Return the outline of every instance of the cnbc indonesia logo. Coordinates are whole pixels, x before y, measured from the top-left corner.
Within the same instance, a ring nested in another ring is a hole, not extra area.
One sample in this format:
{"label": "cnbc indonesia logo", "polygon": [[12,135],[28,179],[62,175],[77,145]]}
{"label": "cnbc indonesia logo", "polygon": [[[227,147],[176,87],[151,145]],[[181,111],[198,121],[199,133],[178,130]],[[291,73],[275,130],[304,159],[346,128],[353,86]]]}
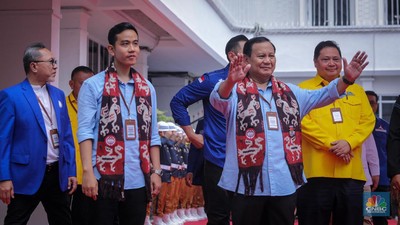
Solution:
{"label": "cnbc indonesia logo", "polygon": [[366,207],[365,209],[367,213],[375,214],[386,214],[388,208],[387,207],[388,204],[387,203],[384,198],[379,195],[371,195],[373,196],[369,197],[366,203]]}

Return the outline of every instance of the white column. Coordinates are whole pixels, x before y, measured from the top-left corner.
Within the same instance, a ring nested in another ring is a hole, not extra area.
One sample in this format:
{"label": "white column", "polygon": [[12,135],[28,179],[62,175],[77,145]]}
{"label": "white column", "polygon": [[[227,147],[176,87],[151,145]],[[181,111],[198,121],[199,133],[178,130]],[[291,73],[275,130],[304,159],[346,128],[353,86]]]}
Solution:
{"label": "white column", "polygon": [[79,7],[74,8],[70,8],[62,9],[61,11],[63,18],[61,22],[60,50],[59,71],[59,85],[61,89],[63,89],[66,94],[70,92],[70,88],[68,84],[70,78],[71,72],[75,67],[83,65],[87,67],[88,54],[87,56],[88,48],[88,33],[87,29],[90,16],[88,12],[85,8]]}
{"label": "white column", "polygon": [[141,74],[147,79],[148,77],[148,67],[149,69],[148,62],[148,57],[150,54],[151,53],[147,47],[142,47],[141,45],[141,49],[139,57],[135,65],[134,66],[135,70],[139,72]]}
{"label": "white column", "polygon": [[374,90],[373,84],[375,80],[375,78],[373,77],[363,77],[359,79],[360,84],[364,89],[365,90]]}
{"label": "white column", "polygon": [[385,10],[387,10],[385,6],[384,1],[377,1],[378,3],[378,10],[377,8],[378,16],[378,25],[380,25],[381,26],[386,24],[385,21]]}
{"label": "white column", "polygon": [[[60,37],[59,33],[61,16],[60,11],[60,0],[45,1],[19,0],[17,1],[9,1],[5,4],[0,4],[0,25],[2,32],[0,47],[3,53],[0,63],[2,70],[0,77],[0,89],[13,85],[22,81],[26,77],[23,67],[22,60],[24,51],[27,46],[35,42],[43,42],[49,50],[51,50],[55,58],[59,59],[59,49]],[[54,84],[58,85],[58,75]]]}

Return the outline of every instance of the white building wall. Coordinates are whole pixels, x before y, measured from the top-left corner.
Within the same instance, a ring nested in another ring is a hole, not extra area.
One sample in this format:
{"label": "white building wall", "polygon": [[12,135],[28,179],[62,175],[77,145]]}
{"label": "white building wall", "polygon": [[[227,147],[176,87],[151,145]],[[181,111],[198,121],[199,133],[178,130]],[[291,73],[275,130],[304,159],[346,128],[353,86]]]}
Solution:
{"label": "white building wall", "polygon": [[[369,55],[370,64],[357,82],[367,89],[371,88],[380,95],[400,95],[400,37],[399,26],[382,27],[385,23],[384,8],[384,1],[368,0],[356,0],[355,11],[356,27],[348,29],[342,27],[325,29],[307,27],[307,14],[308,0],[274,0],[269,2],[273,2],[279,9],[271,12],[265,20],[264,24],[270,23],[273,29],[266,31],[266,36],[271,39],[277,48],[277,66],[275,75],[282,80],[296,84],[315,75],[315,70],[312,59],[314,47],[322,40],[335,40],[341,47],[343,56],[350,60],[357,50],[365,50]],[[39,1],[25,0],[4,0],[0,6],[0,25],[3,33],[0,47],[3,53],[0,62],[2,70],[0,77],[0,90],[23,80],[25,76],[22,64],[22,55],[27,42],[41,41],[49,47],[60,63],[59,80],[55,83],[68,93],[69,89],[67,83],[71,70],[79,64],[86,64],[87,36],[106,45],[106,31],[121,18],[109,17],[91,17],[83,11],[77,12],[73,9],[60,11],[60,0],[43,0]],[[188,32],[193,39],[200,40],[202,48],[212,49],[213,54],[219,55],[219,62],[224,62],[224,48],[226,39],[238,33],[228,29],[221,19],[204,0],[183,1],[179,0],[149,0],[156,5],[161,4],[169,9],[169,13],[176,14],[174,22],[185,25],[183,32]],[[187,79],[173,77],[153,78],[152,81],[158,93],[158,108],[170,116],[169,102],[174,94],[182,87],[188,83]],[[29,225],[47,224],[47,220],[43,209],[40,205],[33,215]],[[200,101],[189,108],[192,120],[202,116],[202,106]],[[6,206],[0,202],[0,221],[3,221],[6,213]],[[144,58],[138,70],[145,72],[148,67]],[[84,22],[89,17],[89,28]],[[104,29],[93,29],[96,24]],[[301,29],[293,30],[298,25]],[[252,37],[252,33],[245,36]],[[76,19],[70,23],[66,22]]]}
{"label": "white building wall", "polygon": [[[166,116],[172,116],[171,108],[170,107],[170,103],[174,95],[184,86],[188,84],[194,79],[188,76],[182,77],[173,76],[169,75],[164,76],[166,77],[154,77],[151,79],[152,83],[155,88],[157,92],[157,99],[158,109],[164,112]],[[200,101],[188,107],[189,116],[191,121],[194,121],[202,117],[203,117],[204,113],[203,108],[202,101]]]}

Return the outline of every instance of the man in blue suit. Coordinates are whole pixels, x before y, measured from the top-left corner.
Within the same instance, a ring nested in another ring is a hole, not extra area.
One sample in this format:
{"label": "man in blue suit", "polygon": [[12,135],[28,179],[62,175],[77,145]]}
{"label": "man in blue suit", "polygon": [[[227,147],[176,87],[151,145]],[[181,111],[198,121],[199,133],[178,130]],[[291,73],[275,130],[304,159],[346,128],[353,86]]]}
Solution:
{"label": "man in blue suit", "polygon": [[29,46],[25,51],[23,61],[26,78],[23,82],[3,90],[0,93],[0,113],[1,117],[0,128],[0,198],[8,207],[7,213],[4,224],[27,224],[30,216],[37,206],[41,202],[47,213],[48,220],[50,225],[72,225],[69,204],[69,196],[76,188],[76,171],[74,146],[64,93],[48,83],[55,80],[57,62],[50,51],[42,43],[36,43]]}

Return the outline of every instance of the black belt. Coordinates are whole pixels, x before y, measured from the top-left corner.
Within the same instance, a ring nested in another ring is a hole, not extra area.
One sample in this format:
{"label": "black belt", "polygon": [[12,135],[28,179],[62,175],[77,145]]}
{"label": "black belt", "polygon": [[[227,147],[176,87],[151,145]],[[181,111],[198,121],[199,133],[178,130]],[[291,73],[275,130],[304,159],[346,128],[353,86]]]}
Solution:
{"label": "black belt", "polygon": [[56,170],[57,172],[58,170],[58,161],[55,162],[51,163],[50,163],[46,165],[46,172],[48,173]]}

